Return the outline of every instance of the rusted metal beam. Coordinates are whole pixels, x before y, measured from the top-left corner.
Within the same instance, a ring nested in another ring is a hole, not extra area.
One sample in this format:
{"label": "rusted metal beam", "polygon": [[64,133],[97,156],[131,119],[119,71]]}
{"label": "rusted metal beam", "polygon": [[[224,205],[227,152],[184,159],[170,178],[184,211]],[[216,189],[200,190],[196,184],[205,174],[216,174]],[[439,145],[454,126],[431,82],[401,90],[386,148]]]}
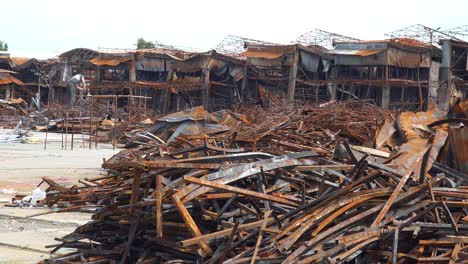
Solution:
{"label": "rusted metal beam", "polygon": [[264,213],[264,218],[261,226],[258,233],[257,241],[254,247],[254,252],[250,262],[250,264],[254,264],[256,260],[260,244],[262,240],[263,234],[263,232],[267,225],[268,221],[268,219],[272,211],[268,211]]}
{"label": "rusted metal beam", "polygon": [[[207,242],[216,239],[227,236],[232,232],[232,228],[228,228],[219,231],[188,239],[178,242],[178,243],[181,247],[185,247],[198,244],[203,242]],[[256,228],[260,227],[263,223],[263,220],[259,220],[251,223],[245,224],[240,224],[238,228],[238,231],[242,231]],[[269,218],[268,220],[268,224],[274,223],[274,218]]]}
{"label": "rusted metal beam", "polygon": [[[207,180],[212,181],[219,179],[219,183],[226,184],[260,173],[262,169],[266,172],[274,169],[304,165],[312,165],[314,162],[307,160],[302,161],[297,159],[318,155],[317,153],[308,151],[304,152],[295,153],[260,161],[241,165],[221,171],[206,175],[203,178]],[[209,192],[213,188],[205,187],[201,187],[199,188],[193,185],[190,185],[178,191],[177,196],[184,202],[189,201],[205,193]]]}
{"label": "rusted metal beam", "polygon": [[[172,194],[172,199],[177,209],[184,220],[187,226],[195,238],[202,236],[202,234],[200,230],[193,219],[188,211],[183,204],[177,197],[175,193],[173,196]],[[202,241],[200,241],[201,252],[200,250],[199,254],[203,256],[211,255],[212,251],[206,242]]]}
{"label": "rusted metal beam", "polygon": [[298,204],[289,200],[270,195],[265,194],[244,189],[227,185],[220,183],[212,181],[208,181],[201,179],[184,176],[184,181],[191,183],[197,184],[202,186],[206,186],[211,188],[218,189],[225,191],[233,192],[239,194],[241,194],[264,200],[266,200],[282,204],[293,206],[298,206]]}
{"label": "rusted metal beam", "polygon": [[374,221],[371,226],[372,227],[377,227],[381,222],[392,205],[394,201],[401,191],[406,182],[410,177],[412,174],[412,172],[409,172],[401,178],[400,181],[391,195]]}
{"label": "rusted metal beam", "polygon": [[229,236],[228,240],[225,245],[225,247],[222,253],[221,252],[221,256],[219,259],[218,263],[221,264],[223,263],[226,257],[230,250],[230,248],[234,239],[237,234],[238,228],[240,223],[239,220],[236,220],[236,221]]}
{"label": "rusted metal beam", "polygon": [[162,175],[157,174],[159,175],[154,176],[156,177],[156,201],[155,210],[156,230],[156,236],[159,240],[163,238],[163,221],[162,206],[163,192],[162,179]]}

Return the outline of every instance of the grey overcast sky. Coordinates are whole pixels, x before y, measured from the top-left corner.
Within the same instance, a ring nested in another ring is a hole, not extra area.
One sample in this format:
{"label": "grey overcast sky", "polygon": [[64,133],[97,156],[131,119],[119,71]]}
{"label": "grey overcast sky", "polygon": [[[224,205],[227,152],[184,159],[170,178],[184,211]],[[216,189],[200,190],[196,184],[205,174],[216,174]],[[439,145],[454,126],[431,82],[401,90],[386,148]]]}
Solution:
{"label": "grey overcast sky", "polygon": [[0,39],[8,43],[12,55],[43,58],[50,57],[73,48],[82,47],[95,49],[99,47],[114,48],[133,48],[138,37],[180,47],[189,47],[199,50],[208,50],[214,47],[228,34],[281,43],[288,43],[300,35],[312,29],[317,28],[363,39],[383,39],[385,33],[419,23],[430,27],[446,29],[468,24],[468,0],[397,0],[389,1],[367,0],[331,0],[326,1],[298,0],[274,0],[264,1],[256,0],[227,0],[223,1],[199,0],[167,0],[163,1],[123,0],[82,0],[74,1],[56,0],[7,0],[0,3],[2,25],[0,31]]}

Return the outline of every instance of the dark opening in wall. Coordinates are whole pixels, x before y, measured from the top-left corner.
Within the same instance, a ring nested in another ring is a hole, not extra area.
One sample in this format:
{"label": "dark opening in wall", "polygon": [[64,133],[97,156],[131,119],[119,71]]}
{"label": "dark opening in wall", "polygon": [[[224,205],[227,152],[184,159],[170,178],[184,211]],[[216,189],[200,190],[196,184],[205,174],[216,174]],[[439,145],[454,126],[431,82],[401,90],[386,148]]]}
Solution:
{"label": "dark opening in wall", "polygon": [[101,80],[106,81],[125,81],[129,80],[129,70],[120,68],[103,68],[105,69],[101,69]]}
{"label": "dark opening in wall", "polygon": [[136,80],[139,81],[145,81],[162,82],[166,82],[167,78],[167,72],[163,72],[147,71],[137,70],[136,73]]}

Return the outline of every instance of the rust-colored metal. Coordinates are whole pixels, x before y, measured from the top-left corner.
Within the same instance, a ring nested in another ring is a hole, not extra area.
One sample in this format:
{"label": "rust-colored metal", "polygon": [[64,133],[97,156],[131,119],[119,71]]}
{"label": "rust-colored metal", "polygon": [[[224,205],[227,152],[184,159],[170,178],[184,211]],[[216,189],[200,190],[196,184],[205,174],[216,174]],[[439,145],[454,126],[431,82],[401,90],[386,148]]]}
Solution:
{"label": "rust-colored metal", "polygon": [[[198,237],[202,236],[202,234],[200,230],[188,211],[183,204],[177,197],[178,196],[174,195],[172,197],[174,204],[194,237]],[[206,242],[202,241],[200,243],[200,249],[202,249],[198,252],[203,256],[206,256],[211,254],[212,252],[209,246]]]}
{"label": "rust-colored metal", "polygon": [[[466,254],[466,233],[468,229],[466,211],[468,193],[465,174],[436,161],[446,141],[445,124],[452,123],[435,113],[405,114],[397,118],[389,117],[390,113],[365,102],[329,103],[321,106],[304,106],[301,110],[265,109],[254,106],[241,106],[238,112],[250,122],[237,118],[228,122],[223,112],[207,119],[207,112],[201,108],[158,118],[170,125],[159,131],[154,128],[139,132],[143,137],[130,137],[126,149],[103,162],[108,173],[95,178],[88,177],[70,188],[45,176],[44,181],[48,185],[46,203],[51,206],[69,204],[63,211],[85,210],[87,206],[100,207],[93,215],[94,220],[60,240],[62,247],[74,249],[82,255],[78,260],[75,252],[65,256],[71,262],[102,260],[108,262],[167,262],[176,261],[190,263],[319,263],[325,261],[333,263],[360,261],[398,263],[406,260],[423,262],[446,261],[459,262]],[[195,127],[185,130],[183,122],[220,122],[229,128],[210,134],[204,128],[197,134],[172,136],[176,131],[196,131]],[[379,149],[369,148],[376,137],[378,128],[389,130],[378,137]],[[393,139],[402,135],[412,146],[397,145]],[[119,121],[118,131],[124,131],[126,121]],[[398,127],[401,133],[391,133],[391,127]],[[152,126],[163,126],[157,120]],[[405,239],[411,239],[413,243],[403,243]],[[400,126],[391,123],[399,119]],[[61,259],[53,256],[50,262]],[[409,121],[401,127],[402,120]]]}
{"label": "rust-colored metal", "polygon": [[163,224],[162,203],[163,195],[162,176],[160,175],[156,175],[156,191],[156,198],[155,213],[156,219],[155,217],[156,223],[156,234],[157,238],[162,239],[163,237]]}
{"label": "rust-colored metal", "polygon": [[261,193],[247,190],[215,182],[208,181],[191,177],[184,177],[184,181],[197,184],[202,186],[206,186],[211,188],[218,189],[225,191],[232,192],[249,196],[260,199],[287,205],[294,206],[298,206],[298,204],[289,200]]}

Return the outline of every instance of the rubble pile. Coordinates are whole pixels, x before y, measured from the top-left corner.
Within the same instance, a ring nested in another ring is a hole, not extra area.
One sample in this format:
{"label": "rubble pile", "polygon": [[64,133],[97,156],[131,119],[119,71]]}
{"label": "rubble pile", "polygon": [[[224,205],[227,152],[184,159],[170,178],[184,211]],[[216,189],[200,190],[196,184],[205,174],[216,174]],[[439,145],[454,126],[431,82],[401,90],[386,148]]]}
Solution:
{"label": "rubble pile", "polygon": [[23,117],[28,115],[27,103],[23,99],[19,98],[17,99],[12,99],[6,100],[0,99],[0,127],[9,128],[14,128]]}
{"label": "rubble pile", "polygon": [[446,262],[466,259],[468,251],[466,246],[468,230],[466,207],[468,174],[449,168],[436,158],[447,140],[447,120],[441,112],[395,115],[362,101],[330,103],[324,106],[307,106],[298,111],[262,109],[252,106],[241,109],[236,113],[226,110],[209,114],[201,107],[160,117],[149,129],[131,134],[124,143],[127,148],[104,162],[103,167],[109,172],[98,177],[80,180],[80,185],[65,187],[44,176],[43,181],[48,184],[46,202],[50,206],[68,206],[57,211],[93,210],[93,221],[77,228],[73,233],[61,238],[52,253],[62,248],[74,248],[76,252],[45,260],[45,263],[294,263],[346,262],[367,263],[406,261],[411,262]]}

